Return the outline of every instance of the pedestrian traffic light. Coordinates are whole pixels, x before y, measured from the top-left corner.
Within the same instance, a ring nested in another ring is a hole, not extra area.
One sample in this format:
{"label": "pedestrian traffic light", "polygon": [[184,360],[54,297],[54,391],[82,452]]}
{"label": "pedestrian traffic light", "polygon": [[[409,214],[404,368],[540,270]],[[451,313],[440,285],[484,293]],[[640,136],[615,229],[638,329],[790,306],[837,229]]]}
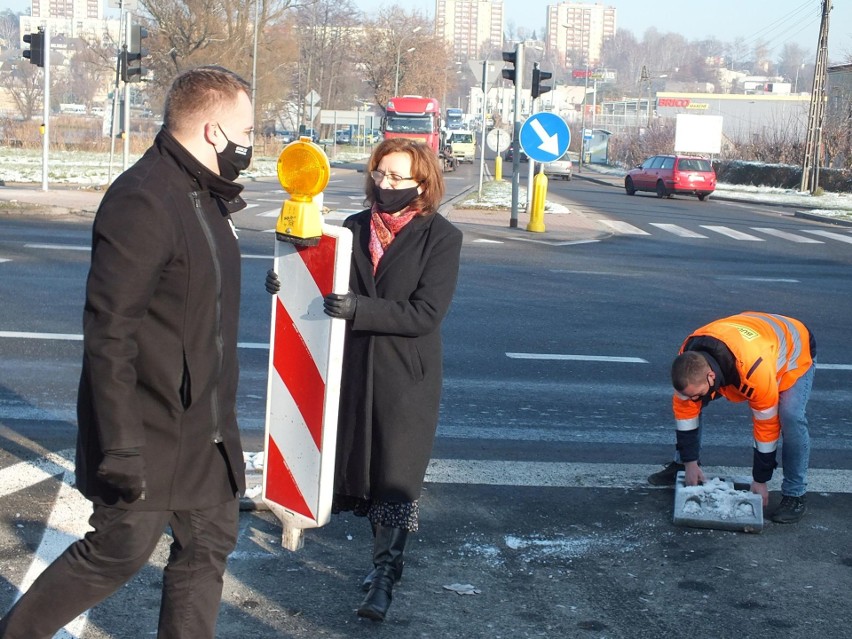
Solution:
{"label": "pedestrian traffic light", "polygon": [[534,67],[532,73],[531,93],[532,99],[536,99],[542,94],[551,91],[552,87],[548,85],[541,85],[541,81],[550,79],[553,73],[542,71],[538,68],[538,63],[534,63]]}
{"label": "pedestrian traffic light", "polygon": [[148,55],[148,51],[142,48],[142,40],[148,37],[148,30],[137,24],[131,24],[128,41],[122,52],[120,61],[121,79],[125,82],[140,82],[146,70],[142,67],[142,59]]}
{"label": "pedestrian traffic light", "polygon": [[44,68],[44,34],[41,28],[39,31],[34,33],[23,35],[23,41],[31,46],[29,50],[24,50],[22,54],[23,58],[28,59],[31,63]]}
{"label": "pedestrian traffic light", "polygon": [[514,68],[506,68],[502,69],[502,77],[512,82],[517,87],[522,87],[523,63],[523,44],[521,43],[516,46],[515,51],[502,52],[502,57],[503,61],[512,64]]}

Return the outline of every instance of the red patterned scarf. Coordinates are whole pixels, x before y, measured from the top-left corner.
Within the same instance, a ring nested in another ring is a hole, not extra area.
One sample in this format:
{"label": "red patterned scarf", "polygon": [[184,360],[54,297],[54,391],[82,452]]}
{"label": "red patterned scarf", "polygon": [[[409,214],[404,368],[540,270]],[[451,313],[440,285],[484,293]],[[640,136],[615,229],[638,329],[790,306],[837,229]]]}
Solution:
{"label": "red patterned scarf", "polygon": [[420,212],[415,209],[410,209],[397,216],[379,211],[374,206],[371,217],[369,249],[373,268],[373,274],[375,275],[380,261],[385,252],[398,233]]}

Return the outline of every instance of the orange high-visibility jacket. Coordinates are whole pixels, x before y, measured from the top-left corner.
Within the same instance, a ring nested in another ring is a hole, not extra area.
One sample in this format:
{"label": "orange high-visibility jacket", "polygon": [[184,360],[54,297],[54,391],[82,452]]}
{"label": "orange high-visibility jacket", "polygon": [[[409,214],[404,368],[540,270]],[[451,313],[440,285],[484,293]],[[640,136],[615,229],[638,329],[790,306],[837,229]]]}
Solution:
{"label": "orange high-visibility jacket", "polygon": [[[700,336],[713,337],[724,343],[734,356],[736,369],[739,376],[739,386],[731,384],[720,387],[718,392],[732,402],[749,402],[753,419],[754,444],[756,452],[774,455],[780,436],[780,424],[778,412],[779,393],[790,388],[812,366],[811,337],[806,326],[798,320],[781,315],[748,311],[714,321],[694,331],[681,346],[681,354],[692,337]],[[697,431],[702,403],[691,400],[675,392],[673,398],[673,409],[678,432]]]}

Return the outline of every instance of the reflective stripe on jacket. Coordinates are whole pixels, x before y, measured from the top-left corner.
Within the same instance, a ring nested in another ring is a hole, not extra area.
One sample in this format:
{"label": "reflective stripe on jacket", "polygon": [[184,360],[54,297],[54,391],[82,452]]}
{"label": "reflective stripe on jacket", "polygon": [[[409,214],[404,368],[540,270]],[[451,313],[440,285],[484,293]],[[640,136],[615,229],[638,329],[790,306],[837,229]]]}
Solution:
{"label": "reflective stripe on jacket", "polygon": [[[719,387],[718,392],[732,402],[748,402],[752,412],[755,450],[760,453],[774,453],[777,448],[781,427],[778,413],[779,393],[789,389],[812,366],[811,336],[806,326],[798,320],[781,315],[749,311],[714,321],[694,331],[681,346],[681,354],[690,340],[696,336],[710,336],[724,343],[734,356],[739,383]],[[702,404],[675,393],[672,402],[678,432],[697,430]]]}

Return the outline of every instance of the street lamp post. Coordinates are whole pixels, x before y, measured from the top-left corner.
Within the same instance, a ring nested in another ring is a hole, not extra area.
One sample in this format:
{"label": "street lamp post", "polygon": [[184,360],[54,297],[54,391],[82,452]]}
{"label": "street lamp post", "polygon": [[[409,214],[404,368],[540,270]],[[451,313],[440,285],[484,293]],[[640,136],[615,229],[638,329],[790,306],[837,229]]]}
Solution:
{"label": "street lamp post", "polygon": [[[421,30],[422,26],[417,26],[408,34],[400,38],[397,49],[394,96],[397,96],[399,92],[399,75],[402,48],[402,44],[406,38],[415,34]],[[411,47],[405,51],[409,52],[414,51],[416,47]]]}

